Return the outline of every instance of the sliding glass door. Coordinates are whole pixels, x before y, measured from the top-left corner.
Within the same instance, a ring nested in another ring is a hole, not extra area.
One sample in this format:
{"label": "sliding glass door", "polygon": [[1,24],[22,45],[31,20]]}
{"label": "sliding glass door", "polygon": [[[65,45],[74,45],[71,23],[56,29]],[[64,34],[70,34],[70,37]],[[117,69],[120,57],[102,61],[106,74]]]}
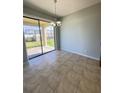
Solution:
{"label": "sliding glass door", "polygon": [[39,28],[38,21],[33,19],[25,18],[23,18],[23,27],[25,39],[26,46],[28,58],[30,58],[40,55],[42,52],[41,44],[41,40]]}
{"label": "sliding glass door", "polygon": [[54,42],[54,28],[53,26],[49,26],[51,25],[47,22],[42,21],[35,19],[24,17],[23,20],[23,28],[25,40],[26,45],[27,55],[29,59],[32,58],[33,58],[42,54],[46,53],[55,49]]}
{"label": "sliding glass door", "polygon": [[43,49],[43,53],[46,53],[55,49],[55,47],[54,44],[55,46],[54,42],[55,44],[54,37],[54,27],[49,24],[51,23],[40,21],[41,32],[42,34],[41,33],[42,37],[42,41]]}

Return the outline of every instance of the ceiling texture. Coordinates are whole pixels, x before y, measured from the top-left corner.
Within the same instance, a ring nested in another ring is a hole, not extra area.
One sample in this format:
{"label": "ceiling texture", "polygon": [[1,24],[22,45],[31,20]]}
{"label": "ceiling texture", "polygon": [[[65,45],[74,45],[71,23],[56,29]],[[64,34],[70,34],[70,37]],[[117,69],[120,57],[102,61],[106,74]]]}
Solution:
{"label": "ceiling texture", "polygon": [[[56,13],[58,17],[61,17],[66,16],[73,13],[85,8],[89,7],[102,1],[100,0],[57,0],[56,9],[57,7]],[[24,5],[39,11],[43,12],[52,16],[55,16],[55,7],[54,0],[24,0],[23,5],[24,3]]]}

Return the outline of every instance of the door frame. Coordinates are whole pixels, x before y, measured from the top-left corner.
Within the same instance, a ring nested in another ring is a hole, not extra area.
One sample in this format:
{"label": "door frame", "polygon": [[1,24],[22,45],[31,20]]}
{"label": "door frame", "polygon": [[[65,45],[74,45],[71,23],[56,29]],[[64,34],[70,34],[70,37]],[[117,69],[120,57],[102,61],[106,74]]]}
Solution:
{"label": "door frame", "polygon": [[[46,22],[50,23],[50,21],[38,19],[36,18],[25,16],[23,16],[23,18],[27,18],[35,20],[39,21],[38,22],[39,31],[41,44],[41,53],[33,57],[29,58],[27,57],[30,61],[32,59],[40,56],[48,53],[56,50],[55,43],[56,43],[55,36],[55,27],[54,30],[54,49],[50,51],[43,53],[43,49],[42,38],[40,26],[40,21]],[[27,48],[26,51],[27,53]],[[23,30],[24,30],[24,29],[23,28]],[[25,36],[24,37],[25,39]],[[25,45],[26,47],[26,44]]]}

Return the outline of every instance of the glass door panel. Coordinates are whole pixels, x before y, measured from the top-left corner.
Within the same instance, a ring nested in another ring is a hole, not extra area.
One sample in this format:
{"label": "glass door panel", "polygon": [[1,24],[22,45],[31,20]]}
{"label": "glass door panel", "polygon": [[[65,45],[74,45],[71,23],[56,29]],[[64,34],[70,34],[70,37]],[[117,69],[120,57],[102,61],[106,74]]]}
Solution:
{"label": "glass door panel", "polygon": [[39,29],[38,20],[36,20],[28,18],[23,18],[23,27],[25,39],[26,46],[28,59],[29,58],[31,58],[39,55],[42,54],[41,39],[40,33]]}
{"label": "glass door panel", "polygon": [[51,51],[55,49],[54,38],[54,27],[49,24],[51,23],[40,21],[40,25],[42,38],[43,52],[44,53]]}

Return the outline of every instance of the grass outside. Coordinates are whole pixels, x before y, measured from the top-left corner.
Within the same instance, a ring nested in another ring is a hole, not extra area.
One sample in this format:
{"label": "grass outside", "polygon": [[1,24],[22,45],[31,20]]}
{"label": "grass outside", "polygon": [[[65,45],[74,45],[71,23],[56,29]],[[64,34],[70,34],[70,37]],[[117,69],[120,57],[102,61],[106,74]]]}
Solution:
{"label": "grass outside", "polygon": [[[41,42],[39,41],[35,41],[31,42],[26,42],[26,46],[27,48],[31,48],[41,46]],[[47,45],[51,47],[54,47],[54,39],[51,39],[47,41]]]}

